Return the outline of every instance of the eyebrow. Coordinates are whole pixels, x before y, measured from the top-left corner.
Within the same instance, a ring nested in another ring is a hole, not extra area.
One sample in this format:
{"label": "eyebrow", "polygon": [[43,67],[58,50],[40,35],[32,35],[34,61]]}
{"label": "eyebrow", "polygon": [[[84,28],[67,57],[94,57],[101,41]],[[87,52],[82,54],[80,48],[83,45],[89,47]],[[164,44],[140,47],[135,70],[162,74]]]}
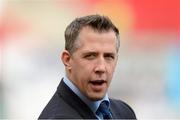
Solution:
{"label": "eyebrow", "polygon": [[115,56],[115,53],[110,52],[108,53],[103,53],[106,55],[111,55]]}
{"label": "eyebrow", "polygon": [[[93,54],[97,54],[99,53],[94,51],[88,50],[84,50],[86,51],[83,51],[82,55]],[[115,57],[115,53],[113,52],[106,52],[103,54],[108,55],[106,54],[114,55]]]}
{"label": "eyebrow", "polygon": [[83,55],[92,54],[99,54],[97,52],[93,51],[85,51],[81,54]]}

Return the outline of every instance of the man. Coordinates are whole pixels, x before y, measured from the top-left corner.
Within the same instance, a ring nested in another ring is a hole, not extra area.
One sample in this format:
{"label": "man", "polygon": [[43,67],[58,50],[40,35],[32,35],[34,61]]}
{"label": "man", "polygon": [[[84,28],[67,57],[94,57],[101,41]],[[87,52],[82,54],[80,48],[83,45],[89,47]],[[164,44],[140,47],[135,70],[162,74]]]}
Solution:
{"label": "man", "polygon": [[114,72],[118,57],[118,52],[120,44],[119,37],[119,32],[118,30],[108,17],[97,15],[91,15],[83,17],[77,18],[66,28],[65,33],[65,49],[62,53],[61,59],[65,66],[66,75],[61,81],[58,87],[56,92],[41,114],[39,119],[136,119],[135,115],[132,109],[125,103],[119,100],[110,99],[108,96],[107,91],[111,81]]}

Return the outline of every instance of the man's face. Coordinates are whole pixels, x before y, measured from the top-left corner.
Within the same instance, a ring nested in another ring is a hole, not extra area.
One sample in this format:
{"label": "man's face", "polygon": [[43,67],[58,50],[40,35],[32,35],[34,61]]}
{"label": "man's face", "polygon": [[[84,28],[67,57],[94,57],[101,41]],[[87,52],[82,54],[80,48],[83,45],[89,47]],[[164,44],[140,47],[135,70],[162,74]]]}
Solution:
{"label": "man's face", "polygon": [[113,74],[116,64],[117,60],[116,39],[115,33],[113,31],[103,32],[97,32],[92,29],[89,27],[84,27],[81,31],[77,39],[79,40],[79,45],[80,45],[77,50],[70,55],[69,64],[69,73],[68,77],[79,89],[85,96],[92,100],[99,100],[103,98],[106,93],[112,78]]}

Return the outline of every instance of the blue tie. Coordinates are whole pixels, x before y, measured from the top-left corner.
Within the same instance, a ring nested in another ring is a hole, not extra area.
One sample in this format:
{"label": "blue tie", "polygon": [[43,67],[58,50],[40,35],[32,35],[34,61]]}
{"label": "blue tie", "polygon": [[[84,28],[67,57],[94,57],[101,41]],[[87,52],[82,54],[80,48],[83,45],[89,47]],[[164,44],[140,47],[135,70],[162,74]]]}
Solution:
{"label": "blue tie", "polygon": [[107,101],[102,101],[97,111],[96,112],[97,115],[102,114],[104,120],[105,119],[112,119],[112,116],[109,109]]}

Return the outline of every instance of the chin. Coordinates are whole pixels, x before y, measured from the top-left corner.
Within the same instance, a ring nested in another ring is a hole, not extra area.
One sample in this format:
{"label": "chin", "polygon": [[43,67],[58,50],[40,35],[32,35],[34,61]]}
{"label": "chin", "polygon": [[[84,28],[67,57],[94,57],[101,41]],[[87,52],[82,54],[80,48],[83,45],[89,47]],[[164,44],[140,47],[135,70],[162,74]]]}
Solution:
{"label": "chin", "polygon": [[103,97],[101,98],[90,98],[90,100],[95,101],[101,100]]}
{"label": "chin", "polygon": [[99,95],[90,96],[89,99],[93,101],[97,101],[103,99],[105,95],[103,95],[105,94],[101,95],[97,94]]}

